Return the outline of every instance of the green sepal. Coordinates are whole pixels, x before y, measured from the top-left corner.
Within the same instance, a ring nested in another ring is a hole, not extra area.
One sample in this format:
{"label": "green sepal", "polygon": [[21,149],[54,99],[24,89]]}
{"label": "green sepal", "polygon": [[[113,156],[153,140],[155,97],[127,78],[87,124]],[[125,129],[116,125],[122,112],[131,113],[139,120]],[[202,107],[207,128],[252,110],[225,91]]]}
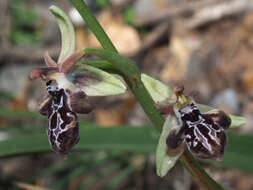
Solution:
{"label": "green sepal", "polygon": [[108,96],[121,94],[126,92],[126,87],[119,77],[108,73],[100,69],[87,65],[79,65],[77,71],[86,72],[91,73],[91,74],[96,76],[99,80],[95,79],[94,80],[91,78],[87,79],[85,85],[81,87],[85,92],[87,96]]}
{"label": "green sepal", "polygon": [[68,57],[74,53],[75,49],[75,35],[74,28],[70,20],[66,14],[59,8],[53,5],[48,8],[55,17],[58,23],[61,33],[61,50],[60,55],[58,59],[58,64],[62,64]]}
{"label": "green sepal", "polygon": [[168,115],[164,124],[163,127],[156,150],[156,171],[158,176],[163,177],[167,174],[170,169],[174,166],[181,155],[183,151],[182,149],[177,150],[177,153],[170,154],[170,149],[169,151],[168,147],[166,143],[166,140],[171,130],[172,129],[177,125],[176,123],[176,119],[172,116]]}
{"label": "green sepal", "polygon": [[175,103],[176,99],[176,97],[172,89],[165,85],[161,82],[143,73],[141,75],[141,79],[145,86],[145,87],[151,96],[153,100],[156,104],[162,105],[166,105],[170,104]]}

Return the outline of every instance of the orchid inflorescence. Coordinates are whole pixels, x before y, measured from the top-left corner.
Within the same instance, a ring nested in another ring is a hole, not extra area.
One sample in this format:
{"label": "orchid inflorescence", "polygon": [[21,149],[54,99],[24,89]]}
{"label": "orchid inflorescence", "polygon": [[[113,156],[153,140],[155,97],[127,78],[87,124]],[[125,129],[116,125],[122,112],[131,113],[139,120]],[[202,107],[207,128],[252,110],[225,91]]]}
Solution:
{"label": "orchid inflorescence", "polygon": [[[40,106],[40,113],[48,116],[47,129],[47,133],[50,144],[54,151],[60,154],[68,154],[72,147],[78,143],[80,136],[79,131],[78,114],[86,114],[92,112],[92,107],[89,103],[88,96],[107,96],[125,93],[126,89],[120,78],[105,72],[97,68],[86,65],[78,66],[78,68],[76,63],[85,55],[84,51],[75,51],[75,37],[73,27],[69,19],[63,11],[53,5],[50,9],[55,16],[59,25],[62,37],[62,47],[60,55],[57,62],[52,59],[46,51],[44,57],[47,67],[37,68],[32,71],[30,75],[30,79],[35,79],[40,78],[45,82],[47,91],[47,96]],[[185,96],[183,92],[183,88],[175,88],[174,91],[159,81],[145,74],[141,74],[141,80],[147,90],[161,112],[166,115],[166,119],[164,123],[157,148],[156,155],[157,174],[162,177],[165,176],[169,169],[173,167],[178,159],[186,148],[196,156],[200,158],[210,158],[218,161],[222,161],[227,140],[225,132],[236,119],[240,120],[239,117],[228,115],[224,112],[207,106],[208,111],[204,113],[201,109],[201,105],[197,104],[191,96]],[[236,124],[238,126],[244,123],[244,119]]]}
{"label": "orchid inflorescence", "polygon": [[60,154],[67,154],[74,145],[78,143],[80,137],[79,132],[79,126],[77,114],[86,114],[92,111],[92,106],[89,104],[87,96],[96,96],[117,95],[125,92],[126,88],[124,84],[117,78],[99,69],[87,65],[77,68],[80,70],[76,71],[76,63],[85,55],[84,51],[75,51],[75,40],[73,27],[68,17],[58,8],[53,5],[50,9],[57,19],[62,35],[62,48],[57,63],[50,57],[48,52],[45,53],[44,58],[47,67],[35,68],[30,75],[30,79],[32,80],[40,78],[45,82],[48,95],[40,105],[39,110],[41,114],[48,116],[47,129],[47,133],[50,144],[54,151]]}

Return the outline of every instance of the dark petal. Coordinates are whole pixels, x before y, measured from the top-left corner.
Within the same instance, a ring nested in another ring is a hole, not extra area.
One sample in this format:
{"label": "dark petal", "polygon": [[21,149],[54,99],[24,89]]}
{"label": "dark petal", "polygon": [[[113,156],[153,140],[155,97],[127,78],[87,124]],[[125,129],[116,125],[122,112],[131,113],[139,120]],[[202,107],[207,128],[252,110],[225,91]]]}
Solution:
{"label": "dark petal", "polygon": [[80,87],[85,86],[87,86],[91,84],[95,84],[102,81],[102,79],[96,75],[88,72],[84,72],[80,73],[73,73],[70,77],[70,81],[74,82],[72,83]]}
{"label": "dark petal", "polygon": [[202,114],[203,117],[207,120],[211,120],[215,122],[224,129],[228,129],[231,124],[231,120],[229,116],[224,112],[220,110],[212,110],[212,111],[205,113],[207,114]]}
{"label": "dark petal", "polygon": [[44,55],[44,60],[47,66],[50,67],[57,67],[57,63],[52,59],[47,51],[46,51]]}
{"label": "dark petal", "polygon": [[75,63],[81,59],[85,54],[84,51],[80,50],[82,51],[78,51],[69,56],[63,63],[60,63],[61,67],[61,72],[65,73],[63,74],[67,74],[71,72],[72,72],[75,66]]}
{"label": "dark petal", "polygon": [[221,145],[220,143],[220,149],[216,151],[218,153],[214,155],[214,159],[218,161],[222,161],[223,159],[223,157],[226,145],[227,145],[227,137],[225,131],[220,132],[218,135],[218,137],[220,140]]}
{"label": "dark petal", "polygon": [[173,105],[169,105],[163,106],[157,105],[158,108],[157,108],[160,113],[160,114],[167,115],[171,115],[175,116],[174,110],[173,109]]}
{"label": "dark petal", "polygon": [[29,78],[32,80],[36,79],[40,77],[46,77],[46,78],[52,74],[60,71],[59,70],[57,67],[43,67],[41,68],[37,68],[33,70],[30,74]]}
{"label": "dark petal", "polygon": [[77,91],[79,92],[72,93],[70,96],[70,106],[73,112],[75,112],[81,114],[86,114],[91,112],[92,111],[92,107],[89,103],[88,99],[86,95],[83,91]]}
{"label": "dark petal", "polygon": [[185,128],[184,126],[182,127],[178,130],[176,129],[172,129],[168,136],[166,140],[166,143],[169,148],[174,149],[178,148],[182,143],[184,139],[184,132]]}
{"label": "dark petal", "polygon": [[47,97],[40,103],[39,108],[39,110],[40,114],[45,115],[47,115],[49,111],[50,107],[52,103],[52,98],[48,97]]}

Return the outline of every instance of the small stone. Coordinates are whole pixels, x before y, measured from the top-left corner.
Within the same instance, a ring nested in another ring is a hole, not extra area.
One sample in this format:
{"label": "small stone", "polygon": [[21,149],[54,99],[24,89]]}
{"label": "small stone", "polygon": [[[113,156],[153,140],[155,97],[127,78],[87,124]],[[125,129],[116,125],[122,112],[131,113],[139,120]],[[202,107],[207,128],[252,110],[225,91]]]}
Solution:
{"label": "small stone", "polygon": [[238,99],[237,93],[232,89],[227,89],[219,93],[215,96],[211,102],[211,104],[212,106],[220,108],[222,110],[226,111],[230,113],[239,113],[240,105],[240,103]]}
{"label": "small stone", "polygon": [[111,4],[115,6],[123,6],[130,2],[130,0],[110,0]]}
{"label": "small stone", "polygon": [[[141,47],[141,40],[139,35],[137,31],[134,27],[129,26],[124,23],[122,18],[118,16],[113,15],[110,11],[106,10],[107,11],[102,12],[98,17],[99,22],[112,41],[118,51],[122,54],[130,56],[138,52]],[[92,33],[90,36],[89,46],[94,47],[101,47],[100,44],[96,38]]]}
{"label": "small stone", "polygon": [[249,69],[245,71],[242,76],[242,83],[244,90],[252,94],[253,92],[253,69]]}
{"label": "small stone", "polygon": [[143,25],[152,23],[162,18],[168,14],[168,0],[137,0],[139,1],[135,1],[134,7],[135,13],[135,21],[137,25]]}
{"label": "small stone", "polygon": [[23,63],[18,63],[16,64],[9,64],[3,67],[2,68],[0,74],[0,91],[2,91],[10,93],[14,95],[15,97],[21,95],[23,91],[24,90],[28,80],[28,77],[27,77],[32,69],[32,66],[30,65],[26,65]]}
{"label": "small stone", "polygon": [[71,8],[68,14],[72,22],[75,26],[82,26],[86,23],[83,21],[83,19],[79,13],[75,8]]}

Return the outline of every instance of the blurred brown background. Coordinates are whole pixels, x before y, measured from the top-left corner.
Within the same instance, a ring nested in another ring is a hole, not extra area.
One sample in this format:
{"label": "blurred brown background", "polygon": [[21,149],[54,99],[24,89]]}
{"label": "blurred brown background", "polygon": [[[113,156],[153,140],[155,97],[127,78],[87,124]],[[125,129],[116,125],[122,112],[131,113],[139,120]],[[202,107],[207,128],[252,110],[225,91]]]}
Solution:
{"label": "blurred brown background", "polygon": [[[253,0],[247,0],[90,0],[86,0],[87,3],[120,53],[129,57],[136,61],[141,71],[157,78],[169,86],[177,83],[184,84],[186,92],[198,91],[196,101],[220,108],[232,114],[241,115],[247,118],[247,124],[235,130],[239,133],[253,133],[253,100]],[[37,104],[45,94],[44,86],[39,80],[32,83],[28,80],[28,74],[35,67],[44,65],[42,57],[47,49],[55,60],[60,50],[60,32],[54,18],[48,10],[49,5],[55,4],[67,12],[75,26],[77,49],[85,46],[100,47],[97,41],[75,10],[67,0],[0,0],[0,107],[4,109],[37,111]],[[48,163],[52,164],[63,161],[52,153],[42,155],[13,157],[0,160],[0,189],[85,189],[78,186],[86,178],[77,178],[67,181],[66,185],[55,188],[51,188],[51,184],[63,177],[72,168],[64,169],[55,175],[28,180],[32,176],[36,176]],[[115,97],[97,98],[90,98],[96,108],[94,112],[82,118],[95,122],[103,126],[115,126],[124,124],[135,125],[141,125],[149,123],[144,113],[131,94],[129,93]],[[113,189],[155,189],[196,190],[201,188],[193,182],[187,171],[179,164],[162,180],[155,175],[154,157],[150,155],[147,160],[146,164],[132,173]],[[206,168],[212,177],[229,189],[234,190],[253,190],[253,175],[236,169],[228,169],[206,164]],[[26,123],[32,123],[19,117],[8,117],[0,115],[0,130],[9,127],[9,124]],[[87,188],[89,189],[105,189],[105,184],[113,178],[109,173],[104,181]]]}

